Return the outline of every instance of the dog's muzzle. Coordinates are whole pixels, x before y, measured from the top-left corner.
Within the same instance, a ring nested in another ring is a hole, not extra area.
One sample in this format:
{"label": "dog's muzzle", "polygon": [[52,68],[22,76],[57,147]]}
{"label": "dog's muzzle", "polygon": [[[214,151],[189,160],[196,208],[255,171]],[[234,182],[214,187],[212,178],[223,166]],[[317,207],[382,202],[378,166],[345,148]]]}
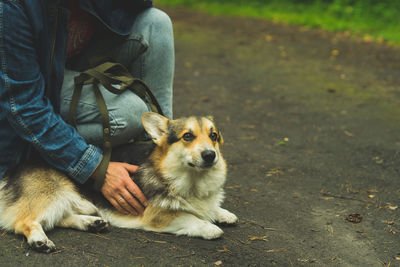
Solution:
{"label": "dog's muzzle", "polygon": [[203,167],[211,167],[214,163],[215,157],[216,159],[216,155],[215,151],[211,150],[205,150],[201,152],[201,156],[203,160]]}

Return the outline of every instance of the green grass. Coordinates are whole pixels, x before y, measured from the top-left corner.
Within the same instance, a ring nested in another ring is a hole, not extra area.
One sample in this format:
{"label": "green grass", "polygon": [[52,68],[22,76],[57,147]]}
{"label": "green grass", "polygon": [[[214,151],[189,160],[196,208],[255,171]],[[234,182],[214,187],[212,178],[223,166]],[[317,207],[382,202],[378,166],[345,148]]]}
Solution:
{"label": "green grass", "polygon": [[157,0],[155,4],[160,4],[166,6],[183,6],[208,12],[214,14],[222,14],[260,18],[297,25],[303,25],[316,28],[321,28],[330,31],[347,31],[357,36],[361,36],[367,40],[373,39],[379,41],[385,40],[391,43],[400,44],[400,1],[394,0],[302,0],[196,0]]}

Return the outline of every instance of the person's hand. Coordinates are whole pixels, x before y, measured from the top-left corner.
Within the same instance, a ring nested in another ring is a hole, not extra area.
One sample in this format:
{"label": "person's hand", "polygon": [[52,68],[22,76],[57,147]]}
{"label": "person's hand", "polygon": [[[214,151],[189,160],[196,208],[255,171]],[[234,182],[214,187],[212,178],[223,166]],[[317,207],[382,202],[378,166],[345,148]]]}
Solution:
{"label": "person's hand", "polygon": [[110,162],[107,169],[105,179],[101,191],[105,197],[120,213],[138,215],[143,213],[145,208],[147,205],[147,200],[146,198],[138,186],[131,180],[130,174],[132,174],[138,170],[138,166],[133,165],[125,163],[115,162]]}

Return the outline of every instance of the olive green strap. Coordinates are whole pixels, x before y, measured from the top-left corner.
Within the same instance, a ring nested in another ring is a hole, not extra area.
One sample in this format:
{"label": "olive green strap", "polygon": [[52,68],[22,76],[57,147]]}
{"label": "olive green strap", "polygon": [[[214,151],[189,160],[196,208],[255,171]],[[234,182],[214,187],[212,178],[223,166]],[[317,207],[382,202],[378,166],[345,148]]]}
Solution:
{"label": "olive green strap", "polygon": [[146,84],[139,79],[133,78],[126,68],[120,64],[110,62],[106,62],[94,68],[85,71],[74,79],[75,89],[72,96],[68,118],[68,122],[76,128],[75,112],[82,92],[83,85],[92,84],[96,98],[97,105],[102,119],[103,133],[103,158],[97,169],[95,176],[95,189],[100,191],[103,184],[110,159],[112,151],[110,125],[108,110],[103,96],[99,88],[98,83],[102,84],[106,89],[115,94],[119,94],[128,89],[139,96],[151,107],[152,111],[157,112],[162,115],[162,111],[156,99]]}
{"label": "olive green strap", "polygon": [[103,95],[102,95],[98,86],[98,81],[91,79],[88,75],[83,74],[75,78],[75,90],[74,90],[70,106],[70,110],[68,120],[70,124],[76,128],[76,124],[75,113],[78,102],[81,95],[82,89],[84,84],[90,82],[92,83],[99,111],[102,119],[103,133],[103,156],[102,160],[97,168],[94,178],[95,180],[94,186],[97,191],[100,191],[102,186],[104,183],[105,176],[111,156],[112,147],[111,144],[111,137],[109,116],[106,104]]}
{"label": "olive green strap", "polygon": [[151,107],[152,111],[164,115],[156,99],[149,88],[142,80],[132,77],[128,70],[122,65],[117,63],[110,62],[106,62],[96,67],[83,72],[88,75],[98,80],[106,89],[115,94],[120,94],[126,90],[126,88],[130,90],[141,98]]}
{"label": "olive green strap", "polygon": [[98,167],[95,179],[95,183],[94,186],[97,191],[100,191],[104,183],[106,172],[110,161],[112,148],[111,141],[111,130],[109,116],[106,104],[104,98],[99,89],[97,79],[93,83],[93,87],[95,92],[97,104],[102,118],[103,132],[103,157],[101,162]]}

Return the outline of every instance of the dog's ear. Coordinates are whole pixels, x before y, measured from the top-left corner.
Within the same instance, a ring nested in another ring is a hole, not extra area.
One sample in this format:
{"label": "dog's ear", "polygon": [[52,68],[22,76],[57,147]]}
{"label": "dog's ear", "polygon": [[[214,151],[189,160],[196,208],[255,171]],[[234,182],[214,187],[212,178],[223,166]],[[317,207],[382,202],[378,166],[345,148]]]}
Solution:
{"label": "dog's ear", "polygon": [[155,144],[160,144],[162,138],[167,132],[168,119],[165,117],[156,113],[152,112],[144,112],[142,116],[142,120],[143,126],[146,131],[152,138]]}
{"label": "dog's ear", "polygon": [[210,120],[212,122],[214,122],[214,116],[210,115],[205,117]]}

